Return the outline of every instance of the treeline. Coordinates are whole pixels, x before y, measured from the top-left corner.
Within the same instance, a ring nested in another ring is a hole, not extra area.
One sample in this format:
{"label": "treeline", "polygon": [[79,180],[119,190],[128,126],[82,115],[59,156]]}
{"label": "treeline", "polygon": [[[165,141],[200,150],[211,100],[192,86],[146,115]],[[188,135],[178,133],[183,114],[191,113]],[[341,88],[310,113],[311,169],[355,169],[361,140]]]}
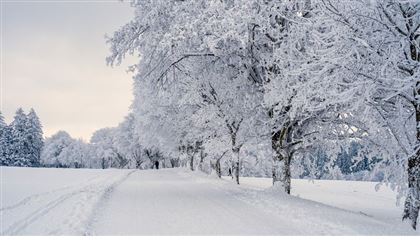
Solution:
{"label": "treeline", "polygon": [[[198,158],[186,158],[176,153],[165,153],[156,148],[146,148],[141,146],[136,129],[134,114],[129,114],[119,126],[112,128],[104,128],[95,132],[89,142],[73,138],[66,131],[60,131],[44,140],[42,136],[42,128],[39,118],[33,109],[26,115],[22,109],[18,109],[13,120],[9,125],[5,123],[4,118],[0,112],[0,140],[1,160],[0,165],[5,166],[38,167],[71,168],[135,168],[139,169],[168,168],[183,166],[188,166],[194,170],[195,166],[202,171],[209,174],[214,171],[219,175],[232,175],[232,170],[225,155],[213,160],[205,149],[202,143],[198,143],[194,146],[185,147],[179,152],[194,153]],[[359,160],[358,153],[361,149],[360,145],[354,142],[347,149],[343,147],[335,162],[330,162],[327,154],[320,149],[302,163],[302,171],[294,171],[294,177],[299,178],[333,179],[372,180],[381,180],[381,175],[372,171],[374,164],[366,156]],[[247,157],[241,160],[241,176],[271,177],[272,162],[271,158],[262,158],[254,153],[246,153]],[[319,169],[315,173],[312,168]]]}
{"label": "treeline", "polygon": [[[133,114],[129,114],[117,127],[104,128],[94,132],[89,142],[73,138],[66,131],[60,131],[45,140],[45,144],[41,154],[41,165],[45,167],[64,168],[88,168],[105,169],[109,168],[136,169],[170,168],[183,166],[195,170],[199,170],[208,174],[214,173],[220,176],[233,175],[230,163],[230,153],[226,152],[220,156],[212,156],[212,152],[206,149],[203,143],[197,143],[193,146],[180,147],[184,149],[168,153],[160,150],[157,146],[147,147],[141,145],[140,136],[136,128],[135,118]],[[329,157],[325,151],[320,149],[313,153],[307,158],[301,159],[304,163],[293,165],[293,177],[298,178],[328,179],[371,180],[377,181],[382,180],[382,173],[374,170],[375,162],[366,157],[359,158],[363,147],[354,142],[347,147],[342,147],[337,157]],[[240,161],[240,176],[271,177],[273,165],[271,155],[247,151]],[[330,159],[336,160],[331,163]]]}
{"label": "treeline", "polygon": [[[5,166],[38,167],[71,168],[135,168],[139,169],[164,168],[170,168],[182,166],[188,166],[194,170],[198,169],[209,174],[214,171],[219,175],[229,175],[232,171],[228,162],[229,158],[225,155],[215,159],[209,157],[209,153],[202,143],[196,143],[196,146],[190,146],[178,151],[192,154],[198,158],[189,158],[176,153],[164,153],[156,147],[147,148],[140,145],[139,135],[137,135],[134,114],[129,114],[119,126],[112,128],[104,128],[95,132],[89,142],[73,138],[66,131],[60,131],[44,140],[41,123],[36,113],[32,108],[27,115],[22,109],[18,109],[11,124],[6,124],[0,112],[0,140],[1,160],[0,165]],[[347,148],[343,147],[335,162],[331,163],[328,156],[323,150],[319,150],[313,154],[302,163],[302,171],[295,171],[293,176],[297,178],[370,180],[380,180],[381,176],[372,172],[374,164],[366,156],[359,160],[358,153],[361,149],[360,145],[354,142]],[[271,177],[272,162],[271,158],[262,158],[255,153],[249,152],[246,158],[241,159],[241,176]],[[313,176],[312,168],[319,169]]]}
{"label": "treeline", "polygon": [[156,149],[146,149],[141,147],[133,135],[134,121],[132,115],[127,116],[125,120],[118,127],[112,128],[104,128],[95,132],[89,142],[79,139],[72,138],[66,131],[60,131],[44,140],[41,122],[33,108],[26,115],[23,109],[19,108],[16,112],[13,120],[9,125],[5,121],[4,117],[0,112],[0,166],[33,167],[76,168],[130,168],[147,169],[160,167],[162,168],[175,167],[179,167],[179,161],[168,157]]}
{"label": "treeline", "polygon": [[10,124],[6,124],[5,120],[0,112],[0,165],[5,166],[37,167],[41,166],[41,151],[43,147],[43,135],[41,123],[36,113],[32,108],[27,115],[20,107],[16,112],[14,119]]}
{"label": "treeline", "polygon": [[134,120],[130,114],[118,127],[100,129],[93,134],[89,142],[72,138],[66,131],[60,131],[45,140],[45,145],[41,157],[41,161],[42,165],[47,167],[68,168],[98,168],[102,169],[113,168],[147,169],[158,168],[170,168],[179,166],[178,160],[172,159],[167,155],[165,155],[156,149],[148,148],[143,148],[133,134]]}

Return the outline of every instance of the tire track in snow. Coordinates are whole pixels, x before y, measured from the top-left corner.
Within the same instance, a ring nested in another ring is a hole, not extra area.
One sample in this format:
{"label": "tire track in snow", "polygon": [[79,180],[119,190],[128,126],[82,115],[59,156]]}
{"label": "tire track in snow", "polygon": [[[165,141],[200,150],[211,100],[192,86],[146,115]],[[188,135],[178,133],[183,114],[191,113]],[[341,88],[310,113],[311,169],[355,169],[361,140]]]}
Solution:
{"label": "tire track in snow", "polygon": [[[14,223],[4,231],[0,233],[0,235],[16,235],[20,233],[24,230],[29,226],[36,222],[43,217],[56,208],[64,204],[69,200],[76,196],[83,194],[96,194],[106,192],[109,187],[105,187],[109,185],[106,181],[108,179],[101,180],[100,182],[94,181],[100,178],[95,177],[82,187],[68,193],[61,195],[53,200],[33,211],[28,215],[22,219]],[[23,205],[32,199],[25,199],[20,202],[22,204],[14,204],[18,207]],[[121,181],[119,177],[118,179],[110,184],[111,186]],[[123,175],[122,179],[126,179],[127,175]],[[74,208],[78,208],[75,205]],[[128,175],[132,173],[131,171]],[[31,197],[36,197],[35,195]]]}
{"label": "tire track in snow", "polygon": [[105,189],[105,190],[101,197],[95,205],[93,209],[93,211],[90,216],[83,235],[95,235],[94,228],[95,223],[96,223],[98,218],[101,213],[102,210],[104,209],[111,197],[111,196],[117,187],[131,176],[131,174],[132,174],[138,170],[133,170],[127,174],[119,180],[115,182]]}
{"label": "tire track in snow", "polygon": [[28,226],[35,222],[40,218],[46,215],[52,210],[58,206],[62,204],[67,200],[78,194],[83,193],[87,188],[92,186],[88,186],[80,190],[74,191],[70,193],[62,195],[54,200],[39,208],[21,220],[16,222],[13,224],[7,229],[0,234],[5,235],[14,235],[18,234]]}
{"label": "tire track in snow", "polygon": [[[74,185],[70,185],[63,187],[51,190],[51,191],[44,192],[31,195],[30,195],[26,197],[20,201],[14,204],[0,208],[0,212],[2,212],[12,210],[20,207],[25,205],[38,198],[44,196],[52,194],[58,192],[71,189],[77,187],[76,184],[72,184]],[[88,183],[89,183],[93,181],[99,177],[94,177],[90,179],[89,178]]]}

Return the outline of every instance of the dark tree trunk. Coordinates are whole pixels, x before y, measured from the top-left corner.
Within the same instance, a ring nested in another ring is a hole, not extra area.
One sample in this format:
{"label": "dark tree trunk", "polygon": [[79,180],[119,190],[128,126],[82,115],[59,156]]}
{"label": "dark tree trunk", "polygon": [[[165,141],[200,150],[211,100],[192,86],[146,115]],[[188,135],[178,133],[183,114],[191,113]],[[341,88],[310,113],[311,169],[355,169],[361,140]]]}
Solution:
{"label": "dark tree trunk", "polygon": [[170,160],[171,166],[172,168],[179,167],[179,157],[178,159],[174,158],[171,158]]}
{"label": "dark tree trunk", "polygon": [[[417,228],[417,220],[419,215],[420,207],[420,150],[418,150],[415,155],[411,156],[408,161],[408,194],[405,202],[404,209],[403,220],[408,220],[411,222],[411,226],[415,229]],[[420,144],[420,104],[417,104],[415,108],[416,108],[416,114],[417,136],[417,143]],[[420,91],[415,91],[415,96],[418,96],[420,93]],[[418,82],[417,86],[419,87],[420,85]]]}
{"label": "dark tree trunk", "polygon": [[284,128],[280,130],[275,132],[273,130],[271,139],[272,143],[273,155],[273,167],[272,171],[273,185],[281,184],[284,189],[284,193],[290,194],[291,190],[291,164],[292,154],[290,150],[290,147],[284,148],[284,143],[289,144],[291,141],[290,134],[291,136],[291,127],[287,128]]}
{"label": "dark tree trunk", "polygon": [[284,189],[287,194],[290,194],[291,192],[291,157],[290,152],[287,152],[287,156],[285,157],[284,158],[284,164],[283,168],[284,178],[283,183]]}
{"label": "dark tree trunk", "polygon": [[272,174],[273,184],[274,186],[277,182],[281,182],[279,170],[280,163],[282,159],[282,157],[280,153],[280,131],[274,132],[273,130],[271,138],[273,157],[273,161]]}
{"label": "dark tree trunk", "polygon": [[273,185],[280,184],[281,184],[284,189],[284,193],[290,194],[291,190],[291,156],[289,153],[285,156],[278,154],[274,156],[273,165]]}
{"label": "dark tree trunk", "polygon": [[234,170],[233,172],[235,180],[238,185],[240,184],[239,179],[240,171],[239,154],[239,150],[240,152],[239,148],[235,148],[233,151],[234,155],[234,164],[233,168]]}
{"label": "dark tree trunk", "polygon": [[[407,170],[408,178],[408,194],[405,203],[404,207],[403,220],[408,220],[411,222],[411,226],[415,229],[417,228],[417,222],[419,214],[420,208],[420,150],[418,149],[414,156],[409,157],[408,162]],[[410,52],[411,60],[417,63],[420,62],[419,40],[416,38],[420,36],[416,31],[415,26],[411,17],[414,16],[410,13],[413,9],[411,5],[410,7],[406,9],[400,8],[404,17],[406,21],[406,26],[409,32]],[[417,141],[415,146],[417,149],[420,144],[420,104],[418,100],[413,102],[414,107],[416,114]],[[418,98],[420,95],[420,82],[417,82],[413,91],[414,98]],[[407,69],[412,77],[415,72],[411,69]]]}
{"label": "dark tree trunk", "polygon": [[194,171],[194,154],[191,154],[189,159],[190,163],[190,170],[193,171]]}
{"label": "dark tree trunk", "polygon": [[222,175],[221,170],[221,162],[220,164],[221,159],[222,158],[216,160],[215,169],[218,177],[221,178]]}
{"label": "dark tree trunk", "polygon": [[408,162],[408,194],[405,202],[404,209],[403,219],[410,221],[413,228],[416,229],[417,225],[417,220],[419,215],[420,207],[420,151],[418,151],[416,155],[410,158]]}
{"label": "dark tree trunk", "polygon": [[105,158],[102,158],[101,161],[101,165],[102,169],[105,169],[106,167],[105,162]]}

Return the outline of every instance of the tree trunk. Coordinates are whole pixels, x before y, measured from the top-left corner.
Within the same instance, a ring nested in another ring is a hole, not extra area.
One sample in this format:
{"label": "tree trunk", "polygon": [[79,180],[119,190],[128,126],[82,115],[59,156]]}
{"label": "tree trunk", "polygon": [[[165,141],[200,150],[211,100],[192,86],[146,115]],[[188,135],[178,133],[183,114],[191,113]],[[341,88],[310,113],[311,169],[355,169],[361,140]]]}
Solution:
{"label": "tree trunk", "polygon": [[240,172],[239,159],[239,149],[235,148],[233,151],[234,155],[234,166],[233,170],[234,169],[233,173],[235,178],[235,180],[238,185],[240,184],[239,179]]}
{"label": "tree trunk", "polygon": [[101,165],[102,169],[105,169],[106,168],[105,163],[105,158],[102,158],[101,161]]}
{"label": "tree trunk", "polygon": [[290,194],[291,192],[291,156],[289,152],[287,152],[287,156],[285,157],[284,158],[283,175],[283,183],[284,189],[287,194]]}
{"label": "tree trunk", "polygon": [[284,130],[280,130],[276,132],[272,132],[272,138],[271,136],[273,155],[273,167],[272,171],[273,185],[277,185],[280,184],[284,189],[284,193],[290,194],[291,188],[291,161],[292,157],[291,153],[289,149],[282,149],[282,140],[284,137],[289,135],[289,128]]}
{"label": "tree trunk", "polygon": [[280,164],[280,156],[275,153],[274,155],[273,153],[273,158],[272,175],[273,185],[276,185],[276,183],[281,182],[280,175],[280,173],[278,172]]}
{"label": "tree trunk", "polygon": [[274,132],[273,130],[271,138],[272,145],[273,159],[272,173],[273,183],[273,185],[274,185],[279,182],[281,182],[280,173],[279,174],[280,167],[280,163],[282,159],[282,157],[280,153],[280,131]]}
{"label": "tree trunk", "polygon": [[194,171],[194,154],[191,154],[190,157],[190,161],[189,159],[190,163],[190,167],[191,171]]}
{"label": "tree trunk", "polygon": [[215,169],[218,177],[221,178],[221,167],[220,160],[222,159],[217,159],[215,166]]}
{"label": "tree trunk", "polygon": [[285,156],[276,153],[274,156],[272,174],[273,172],[273,185],[281,184],[284,189],[284,193],[290,194],[291,190],[291,157],[289,153]]}
{"label": "tree trunk", "polygon": [[[408,194],[405,202],[404,209],[403,220],[409,220],[411,223],[411,225],[415,230],[417,226],[417,220],[419,215],[420,207],[420,148],[416,153],[416,154],[410,157],[408,161]],[[420,144],[420,103],[416,107],[416,113],[417,135],[417,144]],[[420,93],[418,90],[416,96]],[[419,86],[419,84],[416,85]]]}
{"label": "tree trunk", "polygon": [[417,219],[419,215],[420,207],[420,151],[418,151],[416,155],[410,158],[408,162],[408,195],[405,202],[403,220],[408,220],[411,222],[411,226],[416,230],[417,223]]}
{"label": "tree trunk", "polygon": [[[414,149],[418,148],[414,156],[409,157],[408,162],[407,172],[408,176],[408,192],[404,207],[403,220],[409,220],[412,226],[416,231],[417,225],[417,220],[419,215],[420,207],[420,149],[418,149],[420,144],[420,102],[418,100],[413,103],[416,114],[416,119],[417,141]],[[415,34],[410,34],[409,37],[410,42],[410,46],[411,60],[417,63],[420,62],[420,57],[419,44],[415,37]],[[410,9],[406,12],[402,12],[405,19],[407,23],[406,26],[408,28],[408,32],[413,32],[414,26],[412,20],[408,18],[406,13],[410,10],[414,10],[410,7]],[[416,82],[415,87],[413,91],[413,97],[418,98],[420,95],[420,82]],[[415,75],[413,70],[410,71],[411,76]]]}
{"label": "tree trunk", "polygon": [[205,157],[205,155],[202,149],[200,152],[200,158],[199,169],[204,172],[203,166]]}
{"label": "tree trunk", "polygon": [[179,159],[173,158],[170,159],[171,166],[172,168],[179,167]]}

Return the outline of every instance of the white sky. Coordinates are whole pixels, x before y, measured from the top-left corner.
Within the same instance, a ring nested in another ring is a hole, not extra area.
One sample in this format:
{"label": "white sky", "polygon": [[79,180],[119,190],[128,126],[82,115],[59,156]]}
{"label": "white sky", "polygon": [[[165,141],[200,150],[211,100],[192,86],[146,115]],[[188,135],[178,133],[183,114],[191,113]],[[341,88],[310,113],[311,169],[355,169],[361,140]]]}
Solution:
{"label": "white sky", "polygon": [[18,107],[23,107],[26,112],[32,107],[36,110],[41,120],[45,136],[50,136],[61,129],[68,132],[74,137],[89,140],[92,133],[97,129],[110,126],[116,126],[128,112],[132,100],[131,75],[126,72],[127,64],[113,68],[106,66],[105,59],[109,52],[104,38],[105,34],[111,35],[114,31],[131,19],[133,13],[128,3],[124,3],[112,0],[104,1],[68,1],[0,0],[2,9],[1,14],[2,25],[1,38],[2,42],[1,53],[1,99],[0,108],[8,123],[12,120],[14,114]]}

